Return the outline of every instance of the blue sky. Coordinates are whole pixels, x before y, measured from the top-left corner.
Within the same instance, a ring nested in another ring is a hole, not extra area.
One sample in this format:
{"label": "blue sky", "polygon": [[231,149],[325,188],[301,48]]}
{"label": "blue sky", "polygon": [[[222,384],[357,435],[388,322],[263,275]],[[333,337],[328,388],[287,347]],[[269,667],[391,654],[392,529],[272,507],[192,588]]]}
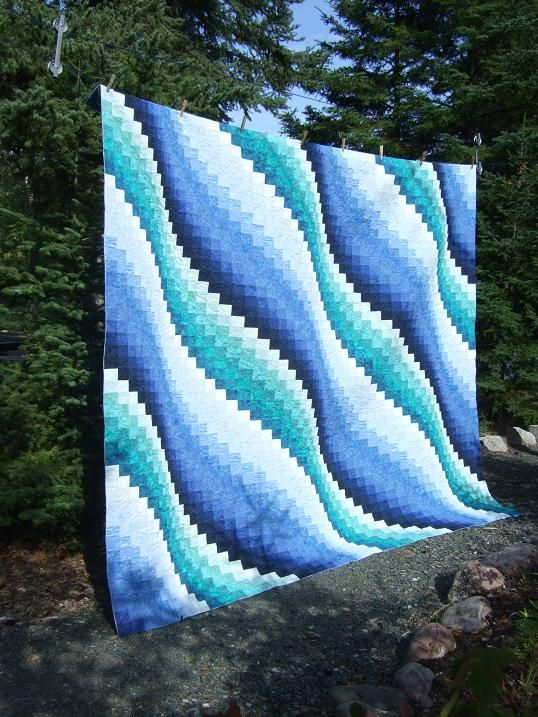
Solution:
{"label": "blue sky", "polygon": [[[330,9],[328,0],[305,0],[301,3],[293,6],[295,24],[299,25],[296,35],[305,38],[300,42],[289,43],[289,48],[300,49],[309,46],[313,46],[316,42],[330,37],[329,30],[321,20],[321,10],[329,13]],[[280,134],[280,121],[266,110],[258,113],[253,113],[251,121],[246,124],[248,128],[273,134]],[[308,100],[292,96],[289,101],[290,109],[296,108],[301,111],[308,104],[316,104],[314,98]],[[243,117],[242,109],[232,113],[232,123],[240,125]],[[305,94],[303,90],[297,88],[296,91],[301,94]]]}

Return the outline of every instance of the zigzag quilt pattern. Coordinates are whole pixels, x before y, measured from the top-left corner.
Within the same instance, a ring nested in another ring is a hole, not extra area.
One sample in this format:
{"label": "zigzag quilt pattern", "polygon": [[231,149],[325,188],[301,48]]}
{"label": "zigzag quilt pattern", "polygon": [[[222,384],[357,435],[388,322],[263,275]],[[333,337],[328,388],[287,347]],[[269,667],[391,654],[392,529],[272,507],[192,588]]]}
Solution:
{"label": "zigzag quilt pattern", "polygon": [[104,377],[107,566],[114,614],[120,635],[160,626],[386,549],[503,517],[509,512],[493,499],[480,475],[475,379],[475,294],[474,271],[475,171],[468,166],[421,163],[314,145],[240,129],[101,89],[105,174],[106,341]]}

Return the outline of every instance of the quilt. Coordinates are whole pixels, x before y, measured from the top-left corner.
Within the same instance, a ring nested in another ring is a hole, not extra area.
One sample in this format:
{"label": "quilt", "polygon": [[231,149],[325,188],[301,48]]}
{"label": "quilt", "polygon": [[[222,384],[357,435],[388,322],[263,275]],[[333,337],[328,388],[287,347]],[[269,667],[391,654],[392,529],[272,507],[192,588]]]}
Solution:
{"label": "quilt", "polygon": [[472,167],[379,157],[235,128],[101,88],[105,181],[106,341],[104,363],[107,571],[117,629],[120,635],[158,627],[390,548],[504,517],[508,512],[491,495],[481,477],[475,383],[475,171]]}

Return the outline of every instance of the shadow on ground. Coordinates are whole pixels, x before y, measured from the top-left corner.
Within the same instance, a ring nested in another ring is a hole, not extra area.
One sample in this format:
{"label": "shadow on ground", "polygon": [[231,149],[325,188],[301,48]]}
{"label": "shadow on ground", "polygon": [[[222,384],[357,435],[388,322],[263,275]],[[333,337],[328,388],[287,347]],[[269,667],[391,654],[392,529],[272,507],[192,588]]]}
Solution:
{"label": "shadow on ground", "polygon": [[502,503],[513,505],[521,511],[522,515],[537,518],[538,514],[538,492],[536,488],[538,481],[538,456],[524,452],[512,452],[504,454],[496,454],[483,452],[482,457],[482,463],[484,476],[493,495]]}
{"label": "shadow on ground", "polygon": [[442,605],[446,584],[438,577],[451,575],[462,561],[482,556],[536,531],[535,487],[538,458],[513,456],[485,460],[485,469],[496,497],[516,505],[525,513],[521,518],[504,520],[485,527],[462,530],[385,553],[271,591],[166,628],[124,638],[117,638],[100,610],[2,630],[0,714],[20,716],[85,715],[189,715],[189,710],[199,708],[201,713],[224,707],[231,695],[253,715],[333,715],[326,696],[329,688],[350,678],[377,681],[389,680],[400,660],[407,632],[430,618]]}

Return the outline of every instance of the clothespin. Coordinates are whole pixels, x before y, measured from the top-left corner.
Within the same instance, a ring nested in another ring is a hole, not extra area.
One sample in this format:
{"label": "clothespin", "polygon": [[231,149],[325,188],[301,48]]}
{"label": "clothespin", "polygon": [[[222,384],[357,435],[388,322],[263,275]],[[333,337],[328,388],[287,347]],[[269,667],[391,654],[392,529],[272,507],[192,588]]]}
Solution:
{"label": "clothespin", "polygon": [[245,112],[243,117],[240,129],[242,131],[244,130],[248,117],[248,116],[247,112]]}
{"label": "clothespin", "polygon": [[420,157],[420,165],[422,166],[423,163],[426,159],[429,154],[429,152],[427,151],[423,151]]}
{"label": "clothespin", "polygon": [[481,176],[483,172],[483,167],[478,154],[478,149],[474,151],[471,165],[471,169],[473,169],[476,165],[476,168],[477,176]]}
{"label": "clothespin", "polygon": [[343,138],[341,144],[341,150],[343,153],[346,148],[346,138]]}
{"label": "clothespin", "polygon": [[115,74],[112,74],[109,80],[108,84],[106,88],[106,91],[109,92],[115,82],[116,76]]}
{"label": "clothespin", "polygon": [[482,140],[480,132],[476,132],[473,139],[474,149],[474,154],[471,166],[472,169],[476,165],[477,176],[481,176],[483,170],[482,165],[479,158],[479,148],[482,144]]}
{"label": "clothespin", "polygon": [[62,72],[63,67],[60,61],[61,51],[62,46],[63,34],[67,31],[68,27],[63,13],[60,13],[59,17],[53,21],[53,27],[57,32],[55,56],[48,64],[48,69],[56,79]]}
{"label": "clothespin", "polygon": [[384,147],[385,146],[381,145],[379,147],[379,156],[381,161],[383,161]]}
{"label": "clothespin", "polygon": [[301,149],[305,143],[307,138],[308,138],[309,133],[307,129],[305,129],[303,133],[303,134],[300,146],[301,146]]}
{"label": "clothespin", "polygon": [[180,117],[183,117],[184,112],[186,109],[188,105],[188,101],[187,99],[183,99],[183,100],[180,112]]}

